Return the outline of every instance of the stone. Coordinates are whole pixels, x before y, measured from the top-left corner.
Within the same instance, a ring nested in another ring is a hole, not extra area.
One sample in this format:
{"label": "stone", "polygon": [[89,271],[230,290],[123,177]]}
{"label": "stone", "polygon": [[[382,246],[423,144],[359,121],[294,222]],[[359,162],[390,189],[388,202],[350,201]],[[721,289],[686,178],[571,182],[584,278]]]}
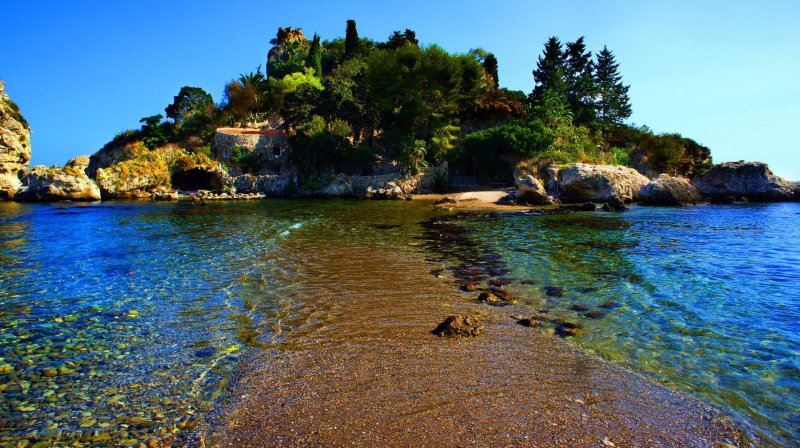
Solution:
{"label": "stone", "polygon": [[450,197],[444,197],[434,202],[434,205],[452,204],[456,204],[458,203],[457,199]]}
{"label": "stone", "polygon": [[550,297],[562,297],[563,295],[563,290],[561,287],[551,286],[546,286],[544,289],[545,294]]}
{"label": "stone", "polygon": [[517,321],[517,324],[527,327],[535,327],[540,325],[540,321],[532,318],[522,318]]}
{"label": "stone", "polygon": [[71,160],[66,166],[48,168],[42,165],[33,166],[25,176],[25,182],[27,186],[16,194],[14,199],[19,201],[28,202],[82,201],[99,201],[101,197],[100,188],[87,175],[85,170],[88,165],[88,156],[84,156],[86,165],[76,165],[75,159]]}
{"label": "stone", "polygon": [[602,210],[609,212],[620,212],[628,210],[624,202],[618,197],[615,196],[611,198],[603,205]]}
{"label": "stone", "polygon": [[484,328],[484,326],[480,317],[473,315],[463,316],[465,315],[451,315],[435,328],[432,333],[438,336],[449,336],[472,337],[480,335]]}
{"label": "stone", "polygon": [[579,303],[577,303],[572,305],[570,309],[577,312],[586,312],[590,309],[587,305]]}
{"label": "stone", "polygon": [[8,96],[4,90],[6,84],[0,80],[0,200],[12,200],[22,185],[21,178],[26,169],[31,157],[30,128],[27,122],[21,114],[18,107]]}
{"label": "stone", "polygon": [[460,289],[465,292],[473,292],[477,290],[478,289],[478,285],[474,282],[464,282],[466,283],[462,284]]}
{"label": "stone", "polygon": [[516,202],[519,203],[531,205],[545,205],[552,204],[553,200],[549,197],[547,192],[538,179],[531,175],[523,176],[516,179],[516,191],[514,195]]}
{"label": "stone", "polygon": [[483,292],[478,296],[478,300],[482,302],[489,303],[493,303],[502,302],[500,301],[503,300],[493,293],[489,292]]}
{"label": "stone", "polygon": [[600,202],[606,202],[616,197],[623,201],[628,202],[636,199],[638,193],[645,184],[649,183],[649,179],[631,168],[621,166],[597,165],[575,163],[559,171],[558,188],[560,192],[562,202],[583,202],[587,201]]}
{"label": "stone", "polygon": [[650,205],[673,206],[683,206],[696,204],[701,201],[700,192],[690,182],[683,178],[673,177],[666,174],[662,174],[657,178],[646,185],[638,192],[638,200],[643,204]]}
{"label": "stone", "polygon": [[694,178],[691,183],[703,196],[711,198],[712,202],[721,197],[724,198],[732,196],[754,202],[767,202],[796,201],[800,200],[800,185],[796,182],[789,181],[774,175],[766,163],[760,162],[751,162],[739,161],[737,162],[728,162],[716,165],[702,175]]}

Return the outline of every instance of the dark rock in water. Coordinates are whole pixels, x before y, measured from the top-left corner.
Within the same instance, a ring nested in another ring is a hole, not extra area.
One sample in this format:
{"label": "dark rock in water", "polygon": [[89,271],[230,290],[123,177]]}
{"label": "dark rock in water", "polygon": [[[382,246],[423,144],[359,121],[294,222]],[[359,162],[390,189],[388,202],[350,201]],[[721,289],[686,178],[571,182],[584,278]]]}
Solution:
{"label": "dark rock in water", "polygon": [[592,319],[598,319],[602,318],[606,316],[606,312],[599,310],[593,310],[584,314],[585,317]]}
{"label": "dark rock in water", "polygon": [[210,347],[206,347],[202,348],[195,352],[194,356],[200,358],[206,358],[211,356],[215,354],[217,350],[213,347],[208,346]]}
{"label": "dark rock in water", "polygon": [[490,292],[483,292],[478,296],[478,300],[482,302],[492,303],[495,302],[499,302],[502,300],[494,294]]}
{"label": "dark rock in water", "polygon": [[589,311],[590,308],[586,305],[584,304],[578,303],[573,305],[572,305],[570,309],[577,312],[585,312]]}
{"label": "dark rock in water", "polygon": [[380,230],[386,230],[393,229],[401,227],[399,224],[375,224],[371,226],[373,227]]}
{"label": "dark rock in water", "polygon": [[558,336],[565,337],[569,337],[574,336],[578,333],[578,328],[576,327],[572,327],[564,325],[559,325],[561,326],[556,327],[555,332]]}
{"label": "dark rock in water", "polygon": [[584,211],[593,212],[591,211],[596,211],[597,208],[595,204],[591,202],[586,202],[586,203],[574,205],[563,205],[558,208],[564,210],[579,212]]}
{"label": "dark rock in water", "polygon": [[466,282],[461,285],[460,289],[465,292],[473,292],[477,290],[478,288],[478,284],[474,282]]}
{"label": "dark rock in water", "polygon": [[490,290],[494,295],[502,300],[507,301],[513,301],[513,297],[511,293],[507,291],[502,290],[495,288],[491,288]]}
{"label": "dark rock in water", "polygon": [[728,162],[716,165],[703,174],[694,178],[691,183],[704,196],[714,199],[720,197],[736,196],[755,202],[790,201],[800,201],[800,185],[774,175],[765,163],[740,161],[738,162]]}
{"label": "dark rock in water", "polygon": [[480,318],[477,316],[452,315],[448,317],[432,331],[433,334],[439,336],[453,336],[472,337],[477,336],[483,331],[484,326]]}
{"label": "dark rock in water", "polygon": [[576,290],[581,293],[585,293],[594,292],[598,290],[598,288],[594,287],[581,287]]}
{"label": "dark rock in water", "polygon": [[710,203],[716,205],[728,205],[732,204],[736,202],[736,197],[734,196],[715,196],[711,198]]}
{"label": "dark rock in water", "polygon": [[563,297],[563,290],[561,287],[551,286],[545,286],[544,291],[547,296],[554,297]]}
{"label": "dark rock in water", "polygon": [[449,204],[457,204],[458,202],[455,198],[449,197],[444,197],[434,202],[434,205]]}
{"label": "dark rock in water", "polygon": [[528,279],[530,280],[524,280],[520,281],[520,284],[523,285],[534,285],[538,283],[536,280],[532,280]]}
{"label": "dark rock in water", "polygon": [[613,301],[607,301],[600,305],[601,308],[608,309],[612,309],[621,307],[623,305],[619,302]]}
{"label": "dark rock in water", "polygon": [[565,319],[554,319],[550,321],[560,327],[562,327],[572,329],[577,329],[581,326],[577,323],[572,322],[564,320]]}
{"label": "dark rock in water", "polygon": [[489,286],[495,287],[499,288],[504,286],[506,283],[506,281],[502,279],[492,279],[488,281]]}
{"label": "dark rock in water", "polygon": [[604,211],[611,212],[620,212],[628,210],[624,202],[618,197],[614,196],[605,203],[602,208]]}
{"label": "dark rock in water", "polygon": [[540,325],[540,321],[532,318],[522,318],[517,321],[517,324],[528,327],[535,327]]}

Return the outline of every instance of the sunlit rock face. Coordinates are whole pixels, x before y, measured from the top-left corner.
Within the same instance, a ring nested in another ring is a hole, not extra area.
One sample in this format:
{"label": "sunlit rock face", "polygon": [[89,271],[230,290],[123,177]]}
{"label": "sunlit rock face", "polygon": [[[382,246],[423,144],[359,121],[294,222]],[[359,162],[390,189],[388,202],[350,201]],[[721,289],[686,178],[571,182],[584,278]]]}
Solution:
{"label": "sunlit rock face", "polygon": [[26,169],[31,157],[30,128],[27,122],[21,114],[17,106],[4,91],[5,83],[0,80],[0,200],[11,200],[22,185],[20,178]]}
{"label": "sunlit rock face", "polygon": [[33,166],[25,176],[25,188],[19,191],[14,199],[19,201],[32,202],[79,201],[100,201],[101,193],[97,185],[87,176],[86,171],[89,164],[89,156],[79,156],[72,159],[63,167],[48,167],[41,165]]}
{"label": "sunlit rock face", "polygon": [[562,202],[583,202],[587,201],[598,202],[607,202],[612,199],[617,198],[626,202],[635,200],[640,189],[649,183],[649,179],[631,168],[621,166],[595,165],[575,163],[561,170],[558,175]]}

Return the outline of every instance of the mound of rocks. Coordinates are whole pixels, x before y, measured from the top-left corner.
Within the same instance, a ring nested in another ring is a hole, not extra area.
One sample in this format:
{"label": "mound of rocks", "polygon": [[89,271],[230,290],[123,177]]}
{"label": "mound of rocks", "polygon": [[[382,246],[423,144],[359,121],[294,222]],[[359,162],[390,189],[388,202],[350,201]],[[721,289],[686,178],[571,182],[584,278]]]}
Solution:
{"label": "mound of rocks", "polygon": [[26,169],[31,157],[30,130],[28,123],[21,114],[17,106],[4,91],[5,84],[0,80],[0,200],[12,200],[22,185],[21,178]]}
{"label": "mound of rocks", "polygon": [[678,206],[682,206],[696,204],[701,201],[700,192],[690,182],[683,178],[673,177],[666,174],[661,174],[658,178],[645,185],[638,193],[638,199],[641,203],[649,205]]}
{"label": "mound of rocks", "polygon": [[789,181],[774,175],[765,163],[739,161],[737,162],[728,162],[716,165],[704,174],[693,179],[692,185],[697,188],[702,195],[711,198],[715,203],[726,198],[759,202],[800,201],[800,187],[798,183]]}
{"label": "mound of rocks", "polygon": [[19,201],[28,202],[83,201],[99,201],[101,197],[100,188],[86,175],[86,170],[89,164],[89,156],[80,156],[70,160],[64,167],[48,167],[41,165],[33,166],[26,175],[25,180],[27,186],[16,194],[14,199]]}
{"label": "mound of rocks", "polygon": [[597,165],[575,163],[559,171],[558,176],[558,188],[560,192],[562,202],[608,202],[616,198],[625,202],[629,202],[636,199],[638,193],[645,185],[649,183],[649,179],[631,168],[621,166]]}

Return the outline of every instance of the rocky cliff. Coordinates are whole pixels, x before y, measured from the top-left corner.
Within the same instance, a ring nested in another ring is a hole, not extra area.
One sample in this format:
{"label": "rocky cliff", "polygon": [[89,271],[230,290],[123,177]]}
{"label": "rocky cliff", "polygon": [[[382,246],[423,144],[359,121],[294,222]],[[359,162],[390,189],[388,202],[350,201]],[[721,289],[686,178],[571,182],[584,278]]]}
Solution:
{"label": "rocky cliff", "polygon": [[26,188],[18,192],[14,199],[18,201],[29,202],[74,201],[100,201],[101,193],[97,185],[87,176],[86,171],[89,164],[89,156],[80,156],[70,160],[64,167],[48,167],[41,165],[32,167],[25,176]]}
{"label": "rocky cliff", "polygon": [[5,84],[0,80],[0,200],[11,200],[21,186],[21,177],[24,173],[31,158],[30,129],[28,123],[21,114],[18,107],[8,96],[4,90]]}
{"label": "rocky cliff", "polygon": [[744,200],[760,202],[793,201],[800,200],[800,188],[797,183],[786,180],[774,175],[765,163],[740,161],[736,162],[728,162],[716,165],[704,174],[693,179],[692,184],[699,190],[701,194],[714,200],[724,199],[735,200]]}

